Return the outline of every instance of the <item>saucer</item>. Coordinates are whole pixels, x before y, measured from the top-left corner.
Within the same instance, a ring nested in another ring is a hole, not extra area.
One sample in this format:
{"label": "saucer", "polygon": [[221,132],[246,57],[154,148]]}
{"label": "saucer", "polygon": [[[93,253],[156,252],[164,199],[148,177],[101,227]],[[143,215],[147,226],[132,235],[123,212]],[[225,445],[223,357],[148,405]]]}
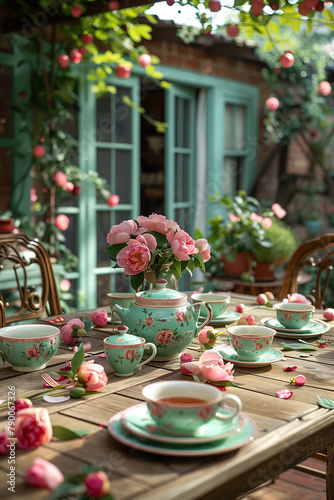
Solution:
{"label": "saucer", "polygon": [[131,407],[121,413],[121,421],[123,426],[134,435],[150,440],[168,443],[191,444],[205,443],[224,438],[241,430],[245,423],[246,415],[243,413],[238,414],[232,421],[227,423],[218,419],[212,419],[209,424],[201,426],[192,436],[173,436],[162,431],[158,428],[156,423],[150,415],[148,411],[146,403],[144,402]]}
{"label": "saucer", "polygon": [[311,320],[311,326],[306,326],[300,329],[289,329],[285,328],[274,318],[262,318],[261,323],[265,326],[271,327],[277,331],[276,337],[293,338],[297,338],[301,336],[305,338],[315,337],[327,332],[330,328],[330,326],[324,322],[320,320]]}
{"label": "saucer", "polygon": [[257,434],[257,428],[256,424],[248,415],[244,414],[245,423],[241,430],[221,440],[216,440],[209,443],[189,444],[165,443],[143,439],[129,432],[122,424],[121,420],[123,412],[119,412],[108,420],[108,431],[113,438],[125,445],[135,449],[161,455],[171,456],[188,457],[208,456],[231,452],[240,448],[253,441]]}
{"label": "saucer", "polygon": [[218,351],[222,356],[225,361],[232,362],[233,364],[248,367],[259,367],[266,366],[279,361],[284,357],[284,353],[279,350],[274,348],[270,348],[266,353],[260,356],[257,360],[249,361],[244,360],[240,360],[238,355],[231,346],[227,344],[216,346],[212,350]]}
{"label": "saucer", "polygon": [[[209,323],[208,324],[213,326],[217,326],[227,324],[235,321],[239,319],[241,316],[240,314],[234,311],[226,311],[221,315],[217,317],[211,319]],[[205,319],[202,316],[201,319]]]}

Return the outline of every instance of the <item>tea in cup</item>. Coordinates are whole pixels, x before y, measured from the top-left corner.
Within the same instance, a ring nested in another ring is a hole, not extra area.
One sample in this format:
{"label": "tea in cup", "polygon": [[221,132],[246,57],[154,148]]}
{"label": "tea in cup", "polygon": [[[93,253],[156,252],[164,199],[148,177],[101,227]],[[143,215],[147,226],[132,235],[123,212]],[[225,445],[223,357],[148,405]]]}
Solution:
{"label": "tea in cup", "polygon": [[48,325],[23,324],[19,325],[8,326],[0,329],[0,364],[5,361],[11,363],[13,371],[24,372],[32,372],[46,368],[46,362],[52,358],[57,352],[60,340],[60,329],[54,326]]}
{"label": "tea in cup", "polygon": [[255,361],[269,350],[272,344],[273,338],[276,333],[275,330],[264,326],[252,325],[237,325],[233,326],[227,327],[227,331],[229,336],[229,340],[231,345],[238,355],[241,360]]}
{"label": "tea in cup", "polygon": [[[117,334],[116,334],[104,339],[104,348],[107,361],[114,370],[116,376],[125,377],[133,375],[135,370],[140,370],[146,364],[153,359],[156,354],[157,350],[155,345],[151,343],[146,343],[145,339],[128,333],[128,327],[122,325],[117,328]],[[152,348],[152,353],[145,361],[141,362],[145,349],[149,349]]]}
{"label": "tea in cup", "polygon": [[300,329],[309,324],[314,312],[315,308],[312,304],[293,303],[283,303],[273,304],[276,311],[276,316],[279,323],[283,326],[288,329]]}
{"label": "tea in cup", "polygon": [[[194,434],[199,428],[205,424],[209,425],[211,420],[216,418],[226,422],[231,422],[236,415],[241,411],[242,405],[240,399],[234,395],[229,395],[223,396],[221,391],[217,388],[213,386],[196,382],[182,381],[163,381],[150,384],[144,387],[142,394],[146,401],[147,407],[151,416],[156,423],[157,427],[167,434],[185,436]],[[219,411],[227,408],[231,411],[223,413]],[[233,408],[229,407],[229,403],[232,403]]]}
{"label": "tea in cup", "polygon": [[[193,293],[191,296],[193,303],[205,302],[209,304],[212,310],[212,319],[216,319],[224,314],[230,302],[231,296],[219,293]],[[200,313],[201,317],[207,315],[203,306],[201,306]]]}

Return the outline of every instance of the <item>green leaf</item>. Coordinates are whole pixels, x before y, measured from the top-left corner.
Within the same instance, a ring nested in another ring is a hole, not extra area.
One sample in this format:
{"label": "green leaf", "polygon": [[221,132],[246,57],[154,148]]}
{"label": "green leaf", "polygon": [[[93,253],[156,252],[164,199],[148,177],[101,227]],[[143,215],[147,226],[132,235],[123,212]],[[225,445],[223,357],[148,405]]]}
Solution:
{"label": "green leaf", "polygon": [[62,426],[59,426],[55,425],[57,426],[52,426],[53,430],[53,437],[55,437],[61,440],[67,441],[68,440],[78,439],[91,433],[93,431],[87,430],[78,430],[74,431],[69,429]]}
{"label": "green leaf", "polygon": [[294,343],[288,344],[283,342],[279,344],[283,346],[282,352],[283,351],[299,350],[304,351],[316,351],[317,349],[318,348],[310,344],[298,343]]}
{"label": "green leaf", "polygon": [[84,353],[83,344],[80,344],[78,351],[77,351],[72,359],[71,364],[71,369],[74,377],[76,375],[78,370],[84,359]]}
{"label": "green leaf", "polygon": [[86,490],[85,486],[79,478],[74,476],[72,477],[67,477],[66,480],[61,483],[52,493],[51,500],[58,500],[71,497],[69,496],[75,496],[79,494],[83,494]]}
{"label": "green leaf", "polygon": [[144,274],[143,272],[136,275],[131,276],[131,286],[134,290],[138,290],[138,288],[142,285],[144,278]]}
{"label": "green leaf", "polygon": [[105,252],[111,260],[116,262],[116,257],[120,250],[122,250],[126,245],[126,243],[120,243],[118,244],[114,244],[105,249]]}
{"label": "green leaf", "polygon": [[319,397],[318,395],[318,405],[325,408],[330,409],[334,409],[334,401],[329,399]]}

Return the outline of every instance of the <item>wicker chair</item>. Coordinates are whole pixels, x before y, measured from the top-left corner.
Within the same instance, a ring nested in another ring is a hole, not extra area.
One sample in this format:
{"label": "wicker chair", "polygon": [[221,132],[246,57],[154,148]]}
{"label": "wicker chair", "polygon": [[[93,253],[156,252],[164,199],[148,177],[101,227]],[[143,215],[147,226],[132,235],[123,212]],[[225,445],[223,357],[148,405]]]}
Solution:
{"label": "wicker chair", "polygon": [[305,267],[310,266],[317,269],[316,276],[316,283],[311,295],[308,295],[308,297],[316,308],[323,308],[325,294],[333,267],[334,259],[334,234],[327,234],[304,242],[295,252],[291,258],[287,267],[280,292],[279,299],[282,300],[288,295],[298,291],[297,276]]}
{"label": "wicker chair", "polygon": [[[16,234],[0,234],[0,300],[3,304],[7,314],[2,311],[3,307],[0,302],[0,320],[6,325],[16,322],[36,319],[45,314],[58,315],[62,313],[54,274],[48,253],[42,243],[37,239],[33,239],[25,233],[21,232]],[[9,296],[15,297],[15,307],[10,314]],[[8,283],[13,283],[17,285],[8,289]]]}

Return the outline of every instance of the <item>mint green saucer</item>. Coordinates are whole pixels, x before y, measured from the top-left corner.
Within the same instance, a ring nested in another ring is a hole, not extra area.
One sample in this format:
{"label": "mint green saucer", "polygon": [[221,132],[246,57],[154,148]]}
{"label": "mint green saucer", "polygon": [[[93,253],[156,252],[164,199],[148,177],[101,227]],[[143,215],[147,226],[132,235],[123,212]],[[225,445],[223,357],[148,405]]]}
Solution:
{"label": "mint green saucer", "polygon": [[254,360],[240,360],[238,355],[232,347],[228,344],[224,344],[213,347],[215,348],[212,349],[220,353],[224,360],[233,363],[233,364],[248,367],[259,367],[266,366],[279,361],[283,358],[284,354],[279,350],[274,348],[270,348],[265,354],[261,355],[258,359]]}
{"label": "mint green saucer", "polygon": [[245,424],[241,430],[221,440],[216,440],[209,443],[194,444],[190,445],[171,443],[165,443],[143,439],[131,433],[122,425],[121,419],[123,411],[110,418],[108,422],[108,431],[112,437],[126,446],[139,450],[161,455],[187,457],[208,456],[231,452],[240,448],[253,441],[257,434],[257,427],[255,422],[247,415],[245,415]]}
{"label": "mint green saucer", "polygon": [[[133,434],[139,437],[156,441],[169,443],[190,444],[204,443],[216,440],[221,439],[235,433],[240,432],[245,423],[245,414],[241,413],[229,422],[225,422],[218,419],[213,419],[207,424],[202,426],[191,436],[173,436],[164,432],[157,427],[156,423],[150,415],[148,411],[146,402],[133,406],[122,412],[121,417],[121,421],[124,427]],[[225,413],[231,413],[228,409]]]}
{"label": "mint green saucer", "polygon": [[262,321],[264,325],[270,327],[274,329],[278,332],[282,332],[292,334],[297,334],[298,336],[307,334],[318,335],[325,333],[330,329],[329,325],[324,322],[320,320],[311,320],[309,324],[299,329],[289,329],[280,324],[276,318],[264,318]]}
{"label": "mint green saucer", "polygon": [[238,320],[241,316],[240,314],[234,311],[225,311],[223,314],[210,320],[209,325],[216,326],[227,324]]}

